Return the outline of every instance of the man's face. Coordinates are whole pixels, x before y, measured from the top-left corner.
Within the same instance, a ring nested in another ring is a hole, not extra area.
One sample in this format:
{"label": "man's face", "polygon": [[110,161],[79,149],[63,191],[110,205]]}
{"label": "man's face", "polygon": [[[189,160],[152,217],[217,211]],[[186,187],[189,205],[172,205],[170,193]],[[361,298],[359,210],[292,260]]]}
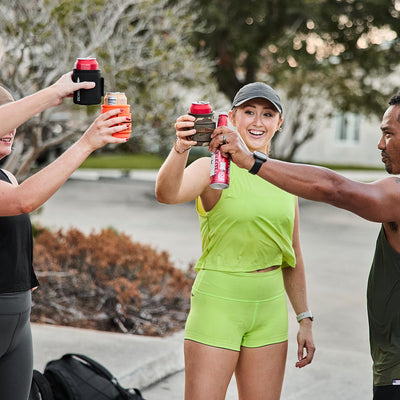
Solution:
{"label": "man's face", "polygon": [[400,174],[400,105],[391,105],[386,111],[383,116],[381,126],[382,135],[378,145],[378,149],[381,150],[382,157],[382,161],[385,165],[386,171],[391,174]]}

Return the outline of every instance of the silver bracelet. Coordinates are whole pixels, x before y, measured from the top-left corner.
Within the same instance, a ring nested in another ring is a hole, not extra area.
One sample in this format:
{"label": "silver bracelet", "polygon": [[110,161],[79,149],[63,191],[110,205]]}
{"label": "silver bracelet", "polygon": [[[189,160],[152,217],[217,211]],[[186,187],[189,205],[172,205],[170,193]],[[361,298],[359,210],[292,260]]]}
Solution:
{"label": "silver bracelet", "polygon": [[306,318],[310,318],[312,322],[314,319],[313,315],[311,311],[312,310],[310,310],[297,314],[296,318],[297,320],[297,322],[299,322],[304,319]]}
{"label": "silver bracelet", "polygon": [[176,138],[174,142],[174,146],[173,144],[174,149],[178,154],[182,154],[191,149],[191,146],[185,149],[179,149],[176,147],[177,141],[178,143],[179,138]]}

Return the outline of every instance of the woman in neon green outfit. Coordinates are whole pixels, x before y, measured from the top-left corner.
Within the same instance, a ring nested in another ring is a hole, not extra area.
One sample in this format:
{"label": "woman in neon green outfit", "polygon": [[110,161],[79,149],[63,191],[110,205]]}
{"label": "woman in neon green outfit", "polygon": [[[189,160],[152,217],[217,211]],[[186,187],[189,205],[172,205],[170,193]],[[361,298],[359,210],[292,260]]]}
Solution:
{"label": "woman in neon green outfit", "polygon": [[[186,168],[188,151],[195,143],[187,137],[194,134],[194,117],[185,115],[178,118],[175,125],[177,139],[174,146],[158,174],[156,186],[157,199],[162,203],[174,204],[196,200],[196,208],[199,215],[203,254],[196,265],[197,275],[192,291],[191,306],[185,329],[185,400],[224,400],[231,377],[235,373],[240,400],[276,400],[280,398],[286,361],[288,332],[286,293],[299,320],[297,367],[301,368],[312,362],[315,349],[312,333],[312,316],[307,303],[304,265],[299,240],[299,221],[297,199],[253,174],[263,161],[256,159],[250,173],[231,164],[230,187],[224,190],[213,189],[209,186],[210,172],[210,157],[200,158]],[[271,87],[261,82],[255,82],[241,88],[235,97],[228,118],[250,150],[268,153],[272,137],[282,124],[282,109],[279,97]]]}

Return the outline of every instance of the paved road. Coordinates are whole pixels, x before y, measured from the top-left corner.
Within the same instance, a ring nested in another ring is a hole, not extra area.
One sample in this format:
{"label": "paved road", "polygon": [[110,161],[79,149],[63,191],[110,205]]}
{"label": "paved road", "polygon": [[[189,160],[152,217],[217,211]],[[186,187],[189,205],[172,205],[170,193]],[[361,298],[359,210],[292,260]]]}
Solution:
{"label": "paved road", "polygon": [[[371,398],[371,361],[369,356],[368,335],[365,294],[367,278],[379,225],[367,222],[347,212],[325,205],[302,200],[300,204],[302,245],[307,272],[309,303],[316,317],[314,332],[317,349],[314,363],[303,370],[295,370],[296,350],[295,346],[296,324],[294,314],[290,310],[290,341],[287,367],[282,400],[309,399],[340,400],[363,400]],[[42,213],[33,218],[48,226],[55,227],[73,226],[87,232],[110,226],[131,235],[134,240],[153,245],[156,249],[169,251],[178,267],[184,268],[201,254],[197,217],[192,204],[169,206],[158,204],[154,197],[154,182],[126,179],[93,181],[70,180],[44,207]],[[179,373],[144,391],[148,398],[169,400],[183,398],[183,374]],[[233,381],[226,399],[236,399]]]}
{"label": "paved road", "polygon": [[111,227],[131,235],[133,240],[151,245],[158,250],[169,250],[172,257],[178,267],[186,268],[189,263],[195,261],[201,253],[201,247],[196,215],[192,204],[166,205],[158,203],[155,197],[153,180],[136,180],[124,179],[102,179],[98,181],[85,181],[74,179],[68,181],[39,211],[39,215],[33,216],[33,220],[50,227],[76,227],[87,233],[93,230],[98,231],[103,228]]}

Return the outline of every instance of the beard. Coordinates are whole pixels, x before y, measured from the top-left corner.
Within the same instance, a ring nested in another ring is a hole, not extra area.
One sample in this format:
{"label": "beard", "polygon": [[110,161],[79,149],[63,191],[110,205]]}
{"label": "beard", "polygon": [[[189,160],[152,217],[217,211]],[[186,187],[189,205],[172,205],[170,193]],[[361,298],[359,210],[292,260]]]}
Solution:
{"label": "beard", "polygon": [[382,162],[384,163],[386,172],[389,172],[387,173],[392,174],[392,166],[390,158],[388,154],[384,151],[382,151],[382,158],[386,159]]}

